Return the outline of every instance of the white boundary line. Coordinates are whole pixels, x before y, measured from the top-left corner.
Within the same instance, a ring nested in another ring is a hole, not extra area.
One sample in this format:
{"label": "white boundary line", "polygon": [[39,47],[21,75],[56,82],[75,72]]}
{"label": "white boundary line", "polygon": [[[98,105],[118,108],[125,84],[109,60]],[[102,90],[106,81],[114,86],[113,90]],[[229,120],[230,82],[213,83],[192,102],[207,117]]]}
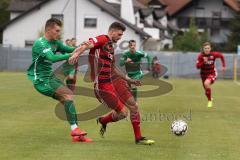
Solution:
{"label": "white boundary line", "polygon": [[240,86],[240,83],[236,81],[234,81],[234,83]]}

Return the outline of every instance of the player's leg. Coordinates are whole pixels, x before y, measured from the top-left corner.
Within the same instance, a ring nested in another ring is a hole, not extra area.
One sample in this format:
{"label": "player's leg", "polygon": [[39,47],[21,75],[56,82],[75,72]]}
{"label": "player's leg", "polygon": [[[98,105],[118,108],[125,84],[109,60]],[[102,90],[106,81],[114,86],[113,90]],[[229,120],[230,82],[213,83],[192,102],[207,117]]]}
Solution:
{"label": "player's leg", "polygon": [[[132,84],[130,84],[131,90],[131,92],[136,102],[137,101],[137,97],[138,93],[137,95],[138,90],[136,85]],[[139,80],[141,79],[143,75],[141,71],[140,73],[132,75],[131,76],[132,79]]]}
{"label": "player's leg", "polygon": [[[76,133],[75,133],[71,135],[76,135],[81,136],[86,135],[86,132],[82,131],[79,130],[81,129],[75,129],[79,127],[77,127],[77,120],[75,107],[73,101],[73,95],[71,91],[66,87],[65,87],[61,81],[61,80],[54,76],[53,76],[49,79],[44,81],[40,81],[34,84],[35,89],[41,93],[42,94],[53,98],[61,102],[65,108],[67,119],[69,122],[73,131],[74,129]],[[82,138],[81,141],[83,140]]]}
{"label": "player's leg", "polygon": [[[125,100],[126,106],[130,111],[130,117],[134,133],[135,137],[135,140],[136,144],[150,145],[155,143],[155,141],[153,140],[148,139],[142,136],[141,134],[141,130],[140,123],[141,123],[139,110],[138,105],[135,100],[133,96],[129,96],[129,97],[126,102],[126,100]],[[123,97],[127,95],[126,93]],[[122,98],[124,99],[126,98]]]}
{"label": "player's leg", "polygon": [[68,64],[68,62],[65,62],[62,67],[62,71],[64,75],[66,78],[65,83],[66,81],[66,85],[70,90],[74,91],[76,85],[77,73],[78,63],[77,63],[73,65]]}
{"label": "player's leg", "polygon": [[73,101],[73,94],[71,90],[65,86],[61,85],[56,89],[54,97],[62,103],[64,107],[67,119],[71,127],[71,136],[73,137],[73,141],[88,142],[92,141],[91,139],[84,137],[87,133],[85,131],[81,130],[80,129],[78,125],[77,114],[74,102]]}
{"label": "player's leg", "polygon": [[95,93],[97,98],[103,103],[113,110],[113,111],[104,116],[97,119],[97,123],[101,123],[100,135],[103,136],[106,131],[107,124],[111,122],[115,122],[125,118],[127,117],[127,111],[124,107],[119,98],[116,94],[112,84],[102,84],[97,90],[95,87]]}
{"label": "player's leg", "polygon": [[205,94],[208,100],[208,107],[212,107],[213,106],[212,99],[212,93],[210,92],[212,92],[211,88],[212,80],[211,78],[206,78],[203,84],[205,89]]}
{"label": "player's leg", "polygon": [[105,131],[106,133],[107,124],[112,122],[116,122],[123,119],[127,117],[128,113],[126,109],[127,108],[123,108],[119,111],[116,111],[114,110],[106,115],[102,117],[100,117],[97,119],[97,123],[100,123],[101,124],[100,131],[101,132],[99,132],[102,137],[104,137]]}
{"label": "player's leg", "polygon": [[138,105],[135,100],[131,93],[128,85],[127,82],[122,79],[115,79],[113,82],[115,89],[116,90],[117,90],[118,97],[120,97],[121,102],[129,109],[130,113],[130,118],[132,125],[134,133],[136,143],[139,144],[153,144],[154,142],[153,140],[149,140],[143,137],[142,137],[141,133],[140,122],[140,115]]}
{"label": "player's leg", "polygon": [[75,75],[77,74],[69,74],[66,78],[66,84],[68,88],[72,91],[76,90],[75,89],[77,76]]}
{"label": "player's leg", "polygon": [[66,82],[67,86],[70,90],[74,91],[76,86],[77,76],[78,64],[77,62],[74,66],[74,67],[71,68],[67,77]]}
{"label": "player's leg", "polygon": [[131,92],[136,102],[137,100],[137,86],[133,84],[129,85],[131,86]]}

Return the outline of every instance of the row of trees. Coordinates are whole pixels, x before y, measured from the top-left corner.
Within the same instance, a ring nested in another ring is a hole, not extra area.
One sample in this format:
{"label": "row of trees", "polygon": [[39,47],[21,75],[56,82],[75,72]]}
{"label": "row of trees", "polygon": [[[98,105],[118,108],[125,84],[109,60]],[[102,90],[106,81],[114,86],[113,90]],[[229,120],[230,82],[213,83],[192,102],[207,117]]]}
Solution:
{"label": "row of trees", "polygon": [[209,40],[207,32],[205,32],[202,34],[199,33],[198,30],[197,26],[195,24],[194,19],[191,19],[189,29],[188,31],[183,33],[184,34],[177,34],[174,38],[174,49],[176,50],[180,50],[184,52],[191,51],[199,51],[199,50],[201,47],[202,43]]}
{"label": "row of trees", "polygon": [[[205,41],[210,41],[210,37],[207,35],[209,35],[207,32],[201,33],[198,32],[197,27],[195,24],[194,20],[193,18],[190,22],[189,31],[183,33],[177,34],[174,38],[174,50],[179,50],[184,52],[191,51],[195,51],[199,52],[201,48],[202,43],[207,42]],[[228,37],[228,42],[227,42],[223,45],[213,45],[215,49],[216,50],[228,52],[235,52],[237,51],[237,47],[240,43],[240,30],[239,32],[240,26],[240,13],[237,13],[235,17],[230,23],[229,28],[231,33],[230,34]]]}

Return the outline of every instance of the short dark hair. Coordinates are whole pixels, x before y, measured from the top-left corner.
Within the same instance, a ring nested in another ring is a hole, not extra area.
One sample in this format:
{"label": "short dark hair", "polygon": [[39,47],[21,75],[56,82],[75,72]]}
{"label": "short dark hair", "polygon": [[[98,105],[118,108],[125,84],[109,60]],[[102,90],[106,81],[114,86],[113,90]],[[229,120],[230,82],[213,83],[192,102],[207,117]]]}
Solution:
{"label": "short dark hair", "polygon": [[204,47],[208,45],[211,46],[211,43],[209,42],[205,42],[205,44],[204,42],[202,46]]}
{"label": "short dark hair", "polygon": [[62,21],[56,18],[52,18],[48,19],[45,25],[45,30],[50,27],[54,27],[52,26],[57,25],[61,27],[62,27]]}
{"label": "short dark hair", "polygon": [[125,25],[119,22],[114,22],[109,26],[109,30],[114,29],[125,31],[126,29]]}
{"label": "short dark hair", "polygon": [[133,43],[137,43],[136,42],[135,40],[129,40],[128,44],[129,42],[129,44]]}

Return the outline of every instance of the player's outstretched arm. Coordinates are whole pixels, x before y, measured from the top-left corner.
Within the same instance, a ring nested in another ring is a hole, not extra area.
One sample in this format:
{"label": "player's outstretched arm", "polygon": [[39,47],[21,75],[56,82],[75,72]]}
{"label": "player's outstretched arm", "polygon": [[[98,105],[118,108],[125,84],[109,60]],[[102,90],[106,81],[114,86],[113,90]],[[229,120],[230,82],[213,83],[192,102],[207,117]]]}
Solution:
{"label": "player's outstretched arm", "polygon": [[226,70],[226,66],[225,59],[222,53],[216,52],[215,51],[215,56],[218,58],[220,58],[222,66],[222,71],[225,71]]}
{"label": "player's outstretched arm", "polygon": [[48,60],[52,62],[56,62],[69,59],[69,57],[72,55],[67,53],[65,54],[54,54],[50,51],[45,54],[47,60]]}
{"label": "player's outstretched arm", "polygon": [[73,51],[77,48],[76,47],[68,46],[69,45],[64,45],[62,42],[58,41],[58,48],[59,46],[58,51],[59,51],[63,53],[70,53],[75,52]]}
{"label": "player's outstretched arm", "polygon": [[94,47],[94,46],[91,42],[87,41],[88,42],[84,42],[79,46],[81,47],[76,48],[73,53],[73,54],[69,59],[69,63],[71,64],[75,64],[78,60],[79,56],[85,52],[83,51],[87,51],[85,50],[90,49]]}

